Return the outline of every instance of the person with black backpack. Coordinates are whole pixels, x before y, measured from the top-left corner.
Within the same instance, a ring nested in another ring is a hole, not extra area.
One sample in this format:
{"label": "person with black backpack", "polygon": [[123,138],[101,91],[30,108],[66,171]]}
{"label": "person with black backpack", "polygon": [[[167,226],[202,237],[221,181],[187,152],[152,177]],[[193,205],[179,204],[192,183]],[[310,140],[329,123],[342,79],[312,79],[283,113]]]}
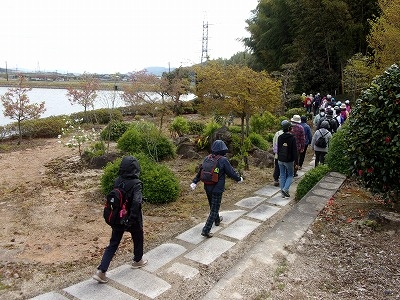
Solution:
{"label": "person with black backpack", "polygon": [[[198,182],[202,181],[204,183],[204,187],[207,197],[210,209],[210,212],[204,227],[203,227],[201,235],[210,238],[213,236],[210,232],[213,224],[215,223],[215,226],[219,226],[221,221],[223,220],[222,216],[219,216],[219,211],[222,199],[222,195],[225,189],[225,181],[226,175],[239,183],[243,182],[243,178],[234,170],[225,154],[229,151],[226,145],[222,140],[215,140],[212,145],[211,150],[211,154],[207,156],[199,167],[199,170],[196,176],[190,185],[190,186],[193,191],[196,187]],[[209,163],[209,160],[213,160],[213,163]],[[211,170],[208,170],[209,166]],[[207,170],[205,169],[207,165]]]}
{"label": "person with black backpack", "polygon": [[108,281],[106,274],[112,259],[118,248],[125,231],[129,232],[131,235],[133,243],[133,257],[132,268],[141,268],[147,264],[147,260],[143,260],[143,248],[144,238],[143,225],[142,204],[143,200],[142,191],[142,183],[139,178],[140,174],[140,166],[136,158],[132,156],[127,156],[122,159],[119,170],[119,175],[114,183],[114,188],[118,188],[120,190],[124,200],[126,199],[126,207],[127,213],[126,218],[117,220],[114,224],[110,224],[112,231],[110,241],[104,252],[101,262],[97,269],[97,272],[93,275],[93,279],[97,280],[100,283],[107,283]]}
{"label": "person with black backpack", "polygon": [[311,143],[311,145],[315,152],[315,167],[317,167],[319,163],[324,164],[325,160],[325,156],[328,151],[329,142],[332,136],[332,135],[329,131],[329,124],[327,120],[324,120],[321,124],[319,129],[316,130],[313,136]]}

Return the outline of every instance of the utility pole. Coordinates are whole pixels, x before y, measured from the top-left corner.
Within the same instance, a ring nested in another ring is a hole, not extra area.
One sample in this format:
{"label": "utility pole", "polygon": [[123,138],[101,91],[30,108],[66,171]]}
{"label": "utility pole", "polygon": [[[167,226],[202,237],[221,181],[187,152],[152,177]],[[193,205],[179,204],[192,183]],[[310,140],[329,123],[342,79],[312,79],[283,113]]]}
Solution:
{"label": "utility pole", "polygon": [[202,51],[201,60],[201,64],[209,59],[208,50],[208,22],[203,21],[203,27],[202,44]]}
{"label": "utility pole", "polygon": [[8,74],[7,61],[5,62],[6,70],[6,81],[8,81]]}

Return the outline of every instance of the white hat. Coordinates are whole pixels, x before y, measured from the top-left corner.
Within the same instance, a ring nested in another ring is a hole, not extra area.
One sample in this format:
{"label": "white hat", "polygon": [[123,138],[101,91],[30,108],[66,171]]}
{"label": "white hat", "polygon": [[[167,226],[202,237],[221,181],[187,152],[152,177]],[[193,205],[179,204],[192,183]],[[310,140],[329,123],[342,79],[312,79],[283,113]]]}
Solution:
{"label": "white hat", "polygon": [[349,100],[346,100],[345,103],[348,104],[349,104]]}
{"label": "white hat", "polygon": [[298,115],[293,115],[292,119],[291,120],[292,122],[297,123],[301,123],[301,117]]}

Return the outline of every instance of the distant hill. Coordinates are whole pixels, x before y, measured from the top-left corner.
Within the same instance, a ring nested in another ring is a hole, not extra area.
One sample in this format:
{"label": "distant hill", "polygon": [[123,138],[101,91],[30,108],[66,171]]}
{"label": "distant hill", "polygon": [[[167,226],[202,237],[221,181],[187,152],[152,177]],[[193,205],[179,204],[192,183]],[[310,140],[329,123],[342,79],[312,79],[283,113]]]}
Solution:
{"label": "distant hill", "polygon": [[176,68],[170,68],[170,69],[163,67],[148,67],[144,68],[146,69],[148,73],[153,74],[157,76],[161,76],[164,72],[172,71]]}

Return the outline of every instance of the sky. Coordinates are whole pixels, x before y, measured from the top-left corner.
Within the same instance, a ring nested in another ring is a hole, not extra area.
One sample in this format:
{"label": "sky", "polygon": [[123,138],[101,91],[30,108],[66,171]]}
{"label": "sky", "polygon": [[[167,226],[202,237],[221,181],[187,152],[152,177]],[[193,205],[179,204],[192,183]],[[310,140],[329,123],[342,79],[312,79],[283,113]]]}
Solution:
{"label": "sky", "polygon": [[250,36],[246,28],[246,20],[252,17],[251,11],[257,7],[258,0],[105,0],[14,0],[1,2],[0,7],[2,14],[0,18],[0,67],[15,70],[29,69],[35,71],[56,71],[62,73],[126,73],[154,66],[172,68],[200,63],[202,52],[203,24],[208,24],[208,54],[210,59],[229,58],[234,54],[246,49],[238,39]]}

